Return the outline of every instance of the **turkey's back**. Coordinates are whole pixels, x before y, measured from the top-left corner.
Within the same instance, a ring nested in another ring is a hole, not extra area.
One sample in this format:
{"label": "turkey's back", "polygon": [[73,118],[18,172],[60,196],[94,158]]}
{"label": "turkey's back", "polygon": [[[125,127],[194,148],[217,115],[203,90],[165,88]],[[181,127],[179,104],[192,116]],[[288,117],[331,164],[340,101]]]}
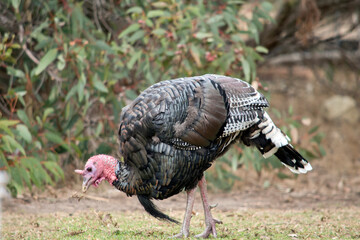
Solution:
{"label": "turkey's back", "polygon": [[215,75],[205,75],[197,77],[177,79],[158,83],[145,90],[135,101],[123,110],[121,117],[121,123],[119,131],[120,149],[126,163],[131,169],[133,173],[131,180],[137,194],[147,195],[157,199],[163,199],[171,196],[185,189],[192,189],[201,178],[205,170],[210,167],[213,160],[225,152],[232,143],[241,136],[242,131],[253,125],[256,118],[262,112],[262,108],[267,107],[267,102],[262,95],[245,82],[233,78]]}

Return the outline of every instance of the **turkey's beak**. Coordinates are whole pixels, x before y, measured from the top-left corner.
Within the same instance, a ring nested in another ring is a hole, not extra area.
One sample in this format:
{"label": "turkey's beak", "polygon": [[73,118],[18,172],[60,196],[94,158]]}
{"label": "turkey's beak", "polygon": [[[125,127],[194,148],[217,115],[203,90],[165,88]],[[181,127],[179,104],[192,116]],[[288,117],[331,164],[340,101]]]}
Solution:
{"label": "turkey's beak", "polygon": [[85,193],[91,184],[91,181],[89,181],[93,178],[90,176],[84,176],[82,187],[82,192]]}
{"label": "turkey's beak", "polygon": [[75,170],[76,173],[81,175],[85,177],[83,178],[82,191],[84,193],[85,193],[89,187],[91,183],[90,180],[93,178],[90,176],[84,176],[85,175],[84,170]]}

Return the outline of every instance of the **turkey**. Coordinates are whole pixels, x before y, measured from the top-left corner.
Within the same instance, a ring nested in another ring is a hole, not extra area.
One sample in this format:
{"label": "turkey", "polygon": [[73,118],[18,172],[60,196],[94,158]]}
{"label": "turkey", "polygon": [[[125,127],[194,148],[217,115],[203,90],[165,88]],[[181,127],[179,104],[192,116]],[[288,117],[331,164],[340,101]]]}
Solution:
{"label": "turkey", "polygon": [[195,196],[196,185],[199,187],[204,210],[206,228],[203,233],[196,236],[205,238],[212,234],[217,237],[215,225],[221,222],[212,217],[208,200],[204,172],[210,167],[214,160],[226,152],[232,144],[238,141],[243,143],[247,146],[255,146],[266,159],[274,154],[280,161],[294,173],[305,173],[313,168],[292,146],[289,142],[289,138],[277,128],[265,110],[269,105],[264,96],[247,83],[241,80],[225,76],[207,74],[207,75],[170,80],[157,83],[144,91],[129,105],[124,108],[120,117],[120,126],[118,134],[120,145],[120,159],[105,155],[97,155],[92,157],[87,161],[84,170],[74,170],[83,176],[83,193],[92,185],[98,186],[101,181],[105,180],[121,191],[125,192],[128,196],[137,195],[139,201],[147,212],[156,218],[176,222],[178,222],[160,211],[151,200],[155,199],[160,200],[168,198],[185,190],[187,194],[187,202],[185,214],[181,230],[175,237],[188,237],[190,222]]}

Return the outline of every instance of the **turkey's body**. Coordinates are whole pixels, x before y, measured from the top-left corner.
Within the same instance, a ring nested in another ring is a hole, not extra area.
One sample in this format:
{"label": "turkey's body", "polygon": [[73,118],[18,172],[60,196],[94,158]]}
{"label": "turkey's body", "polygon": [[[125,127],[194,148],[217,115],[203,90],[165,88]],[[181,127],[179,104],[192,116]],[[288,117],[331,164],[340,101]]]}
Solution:
{"label": "turkey's body", "polygon": [[[120,151],[125,161],[119,162],[116,173],[118,180],[112,184],[129,195],[137,194],[141,203],[149,213],[156,217],[170,219],[165,215],[160,215],[159,211],[155,209],[149,199],[165,199],[184,190],[190,190],[196,187],[205,170],[209,168],[214,160],[226,151],[233,142],[240,140],[247,145],[254,145],[266,156],[274,153],[281,154],[280,160],[294,171],[297,171],[305,165],[304,159],[298,159],[282,146],[288,146],[288,140],[275,126],[264,110],[268,105],[267,99],[247,83],[237,79],[216,75],[205,75],[196,77],[175,79],[158,83],[150,87],[143,92],[128,106],[123,109],[121,116],[121,122],[119,131]],[[263,128],[267,128],[266,133]]]}

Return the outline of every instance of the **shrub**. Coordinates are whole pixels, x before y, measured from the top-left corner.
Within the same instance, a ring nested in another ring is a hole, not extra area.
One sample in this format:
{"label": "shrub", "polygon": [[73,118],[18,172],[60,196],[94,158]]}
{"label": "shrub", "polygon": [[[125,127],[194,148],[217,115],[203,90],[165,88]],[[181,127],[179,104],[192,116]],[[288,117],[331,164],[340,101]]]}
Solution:
{"label": "shrub", "polygon": [[10,33],[1,33],[4,37],[1,46],[2,67],[6,69],[8,75],[2,103],[6,120],[1,120],[0,147],[1,169],[7,170],[11,176],[9,187],[14,195],[21,193],[25,185],[31,189],[32,184],[41,187],[65,177],[60,167],[86,160],[90,155],[100,153],[118,153],[117,134],[120,110],[142,90],[157,81],[179,77],[209,73],[225,74],[242,78],[250,82],[256,79],[256,62],[262,59],[261,54],[267,53],[266,48],[257,45],[249,46],[245,42],[252,39],[258,44],[264,22],[271,21],[269,13],[273,6],[268,2],[260,1],[249,4],[244,8],[243,1],[134,1],[121,1],[117,4],[112,1],[84,1],[25,1],[6,0],[7,11],[11,12],[18,20],[19,31],[16,38]]}

